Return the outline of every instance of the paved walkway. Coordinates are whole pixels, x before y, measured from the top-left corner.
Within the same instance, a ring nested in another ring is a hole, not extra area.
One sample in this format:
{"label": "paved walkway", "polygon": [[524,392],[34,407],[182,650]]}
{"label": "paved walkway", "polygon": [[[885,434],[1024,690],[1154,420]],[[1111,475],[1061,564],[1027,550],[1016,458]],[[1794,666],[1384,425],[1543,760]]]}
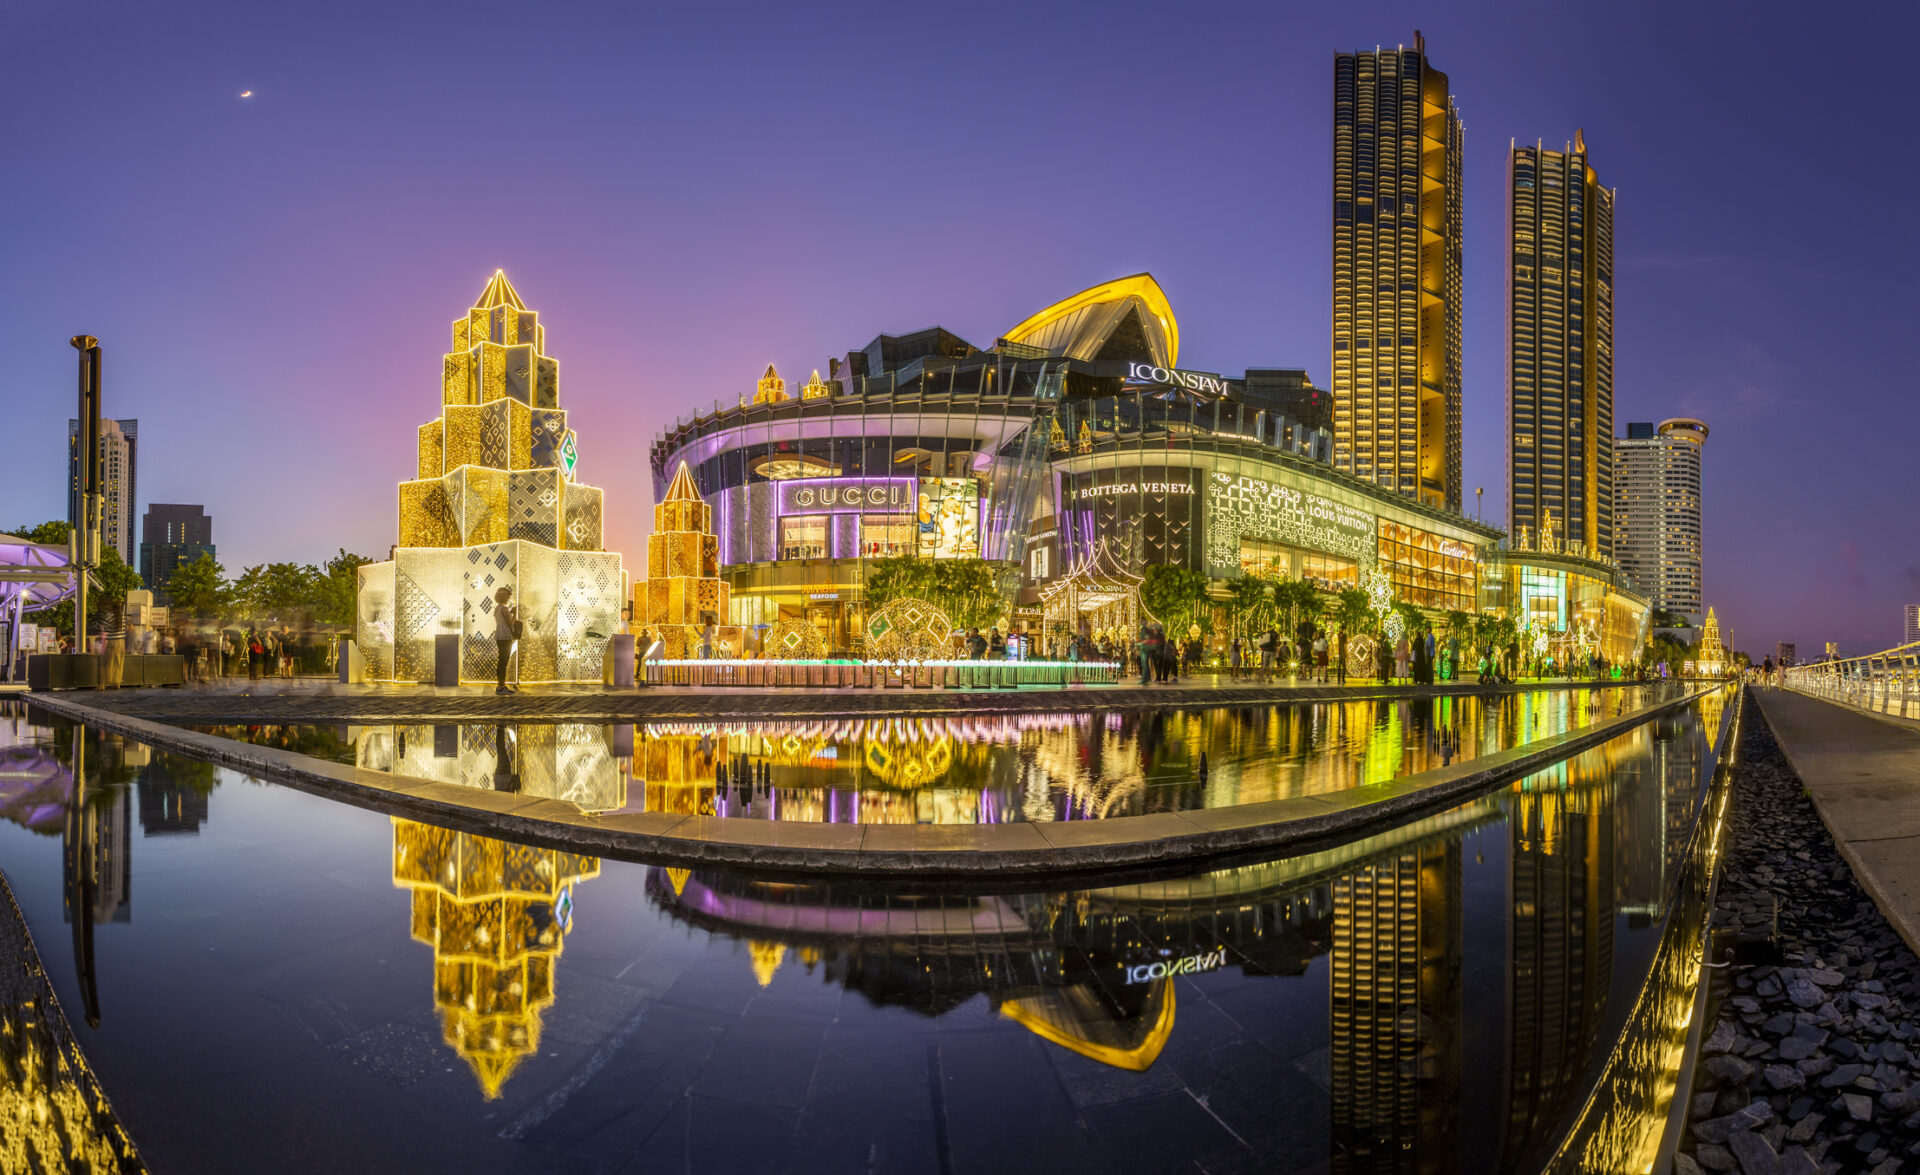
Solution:
{"label": "paved walkway", "polygon": [[1920,729],[1780,688],[1753,691],[1780,745],[1848,865],[1910,947],[1920,953]]}
{"label": "paved walkway", "polygon": [[594,685],[527,686],[522,693],[499,697],[490,686],[442,687],[386,684],[342,685],[325,679],[261,680],[233,679],[182,688],[73,691],[41,696],[65,697],[90,708],[170,722],[298,724],[367,721],[627,721],[799,715],[942,714],[1237,705],[1496,695],[1554,689],[1628,686],[1634,684],[1556,679],[1497,686],[1460,682],[1423,686],[1358,683],[1346,686],[1320,686],[1298,679],[1265,685],[1203,675],[1173,684],[1143,687],[1136,682],[1097,686],[949,689],[855,689],[655,686],[620,690]]}

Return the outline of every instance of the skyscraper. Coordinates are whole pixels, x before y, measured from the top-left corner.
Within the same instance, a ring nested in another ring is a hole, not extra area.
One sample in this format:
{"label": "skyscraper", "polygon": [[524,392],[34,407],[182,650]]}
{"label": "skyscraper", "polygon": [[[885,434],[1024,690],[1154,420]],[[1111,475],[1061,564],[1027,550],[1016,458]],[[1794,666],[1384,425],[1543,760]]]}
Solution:
{"label": "skyscraper", "polygon": [[1511,148],[1509,155],[1507,361],[1509,531],[1539,534],[1549,515],[1569,551],[1605,559],[1614,556],[1613,479],[1613,192],[1599,185],[1580,131],[1571,145],[1560,152],[1537,146]]}
{"label": "skyscraper", "polygon": [[1911,643],[1920,642],[1920,604],[1909,604],[1904,606],[1902,643]]}
{"label": "skyscraper", "polygon": [[166,586],[177,567],[194,562],[202,554],[214,555],[215,549],[211,535],[211,520],[201,505],[151,503],[143,517],[138,569],[144,583],[153,594],[156,603],[166,605],[172,602],[166,591]]}
{"label": "skyscraper", "polygon": [[1336,54],[1333,202],[1333,377],[1335,466],[1408,497],[1458,512],[1462,494],[1461,419],[1462,125],[1444,74],[1429,67],[1422,36],[1416,31],[1414,47]]}
{"label": "skyscraper", "polygon": [[1614,517],[1616,560],[1642,593],[1649,595],[1653,609],[1684,614],[1691,627],[1702,623],[1702,527],[1701,452],[1709,431],[1703,421],[1691,418],[1672,418],[1659,423],[1628,423],[1626,436],[1615,444]]}
{"label": "skyscraper", "polygon": [[[100,525],[102,545],[113,547],[130,567],[135,564],[135,537],[134,528],[137,462],[137,420],[102,419],[100,439],[101,480],[103,499]],[[78,439],[79,420],[69,418],[69,467],[70,483],[68,522],[77,526],[81,515],[79,498],[80,460]]]}

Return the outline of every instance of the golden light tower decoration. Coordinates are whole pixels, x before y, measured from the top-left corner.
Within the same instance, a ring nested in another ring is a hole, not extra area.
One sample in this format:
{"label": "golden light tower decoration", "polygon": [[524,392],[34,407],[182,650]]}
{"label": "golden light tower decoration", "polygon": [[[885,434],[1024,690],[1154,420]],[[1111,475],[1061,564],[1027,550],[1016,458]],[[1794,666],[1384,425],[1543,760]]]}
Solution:
{"label": "golden light tower decoration", "polygon": [[649,635],[665,644],[663,657],[675,659],[697,656],[704,624],[715,623],[712,654],[717,657],[737,656],[742,650],[743,628],[723,624],[729,607],[729,588],[718,576],[718,541],[712,530],[712,509],[700,498],[688,464],[681,462],[663,499],[655,506],[654,530],[647,540],[647,578],[636,583],[633,592],[633,627],[641,642]]}
{"label": "golden light tower decoration", "polygon": [[394,818],[393,885],[411,891],[411,936],[434,949],[434,1001],[442,1013],[444,1040],[471,1066],[487,1099],[495,1099],[521,1059],[538,1052],[542,1010],[554,1002],[554,968],[571,921],[571,886],[599,874],[599,859],[525,846]]}
{"label": "golden light tower decoration", "polygon": [[1715,609],[1709,607],[1704,623],[1701,637],[1696,653],[1696,664],[1699,673],[1704,676],[1718,676],[1724,671],[1727,658],[1722,642]]}
{"label": "golden light tower decoration", "polygon": [[496,668],[494,597],[500,586],[512,588],[524,628],[519,647],[520,681],[601,681],[603,648],[618,626],[627,582],[620,555],[602,550],[602,491],[575,481],[579,447],[559,401],[559,363],[544,352],[544,327],[498,270],[467,314],[453,322],[453,350],[443,358],[442,413],[418,429],[418,476],[399,485],[399,540],[392,559],[360,568],[355,637],[371,680],[433,681],[435,636],[458,633],[462,680],[492,681]]}

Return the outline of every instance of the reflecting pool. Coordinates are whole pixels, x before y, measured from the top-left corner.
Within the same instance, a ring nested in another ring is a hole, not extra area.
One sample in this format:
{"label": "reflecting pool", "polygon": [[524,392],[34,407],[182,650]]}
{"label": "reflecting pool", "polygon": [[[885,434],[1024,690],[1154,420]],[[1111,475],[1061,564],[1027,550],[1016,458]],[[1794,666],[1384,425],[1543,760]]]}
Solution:
{"label": "reflecting pool", "polygon": [[1678,694],[1675,683],[1640,687],[1545,690],[1500,696],[1221,707],[928,717],[784,719],[608,725],[567,723],[322,726],[201,726],[194,729],[414,778],[565,800],[591,812],[648,811],[836,823],[987,823],[1091,819],[1252,803],[1379,783],[1590,725]]}
{"label": "reflecting pool", "polygon": [[[375,814],[25,712],[0,713],[0,857],[69,1019],[118,1117],[155,1171],[477,1171],[1538,1170],[1566,1146],[1601,1146],[1609,1160],[1641,1154],[1671,1092],[1675,1022],[1696,981],[1703,829],[1724,695],[1714,695],[1481,799],[1333,850],[1174,877],[1059,890],[773,881],[743,873],[650,867],[544,850]],[[1580,1113],[1603,1074],[1605,1122]]]}

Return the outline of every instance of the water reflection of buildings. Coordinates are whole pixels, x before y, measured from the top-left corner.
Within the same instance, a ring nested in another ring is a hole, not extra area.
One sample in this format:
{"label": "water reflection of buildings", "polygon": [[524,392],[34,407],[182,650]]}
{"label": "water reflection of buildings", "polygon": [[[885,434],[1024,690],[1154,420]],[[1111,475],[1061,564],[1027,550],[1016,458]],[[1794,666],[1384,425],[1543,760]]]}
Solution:
{"label": "water reflection of buildings", "polygon": [[140,773],[137,784],[139,819],[144,837],[179,834],[197,835],[209,815],[208,791],[177,779],[174,771],[175,761],[164,755],[155,757]]}
{"label": "water reflection of buildings", "polygon": [[1176,1014],[1174,976],[1202,974],[1232,966],[1247,974],[1299,975],[1326,946],[1328,911],[1325,887],[1248,888],[1244,878],[1271,874],[1229,871],[1182,883],[1042,895],[888,894],[831,885],[784,885],[727,874],[654,869],[646,882],[649,896],[678,920],[747,943],[750,963],[764,986],[791,948],[810,972],[820,968],[823,980],[859,992],[877,1006],[899,1006],[935,1017],[984,994],[1003,1017],[1064,1048],[1123,1070],[1150,1068],[1173,1030]]}
{"label": "water reflection of buildings", "polygon": [[1388,857],[1332,882],[1331,1016],[1330,1070],[1334,1172],[1451,1170],[1457,1150],[1461,1054],[1461,869],[1459,841],[1447,837]]}
{"label": "water reflection of buildings", "polygon": [[538,1051],[542,1010],[554,1002],[554,968],[570,924],[571,886],[599,874],[599,859],[533,848],[395,818],[392,876],[395,886],[412,891],[411,935],[434,949],[434,1000],[442,1015],[444,1040],[470,1065],[487,1099],[496,1098],[517,1064]]}

